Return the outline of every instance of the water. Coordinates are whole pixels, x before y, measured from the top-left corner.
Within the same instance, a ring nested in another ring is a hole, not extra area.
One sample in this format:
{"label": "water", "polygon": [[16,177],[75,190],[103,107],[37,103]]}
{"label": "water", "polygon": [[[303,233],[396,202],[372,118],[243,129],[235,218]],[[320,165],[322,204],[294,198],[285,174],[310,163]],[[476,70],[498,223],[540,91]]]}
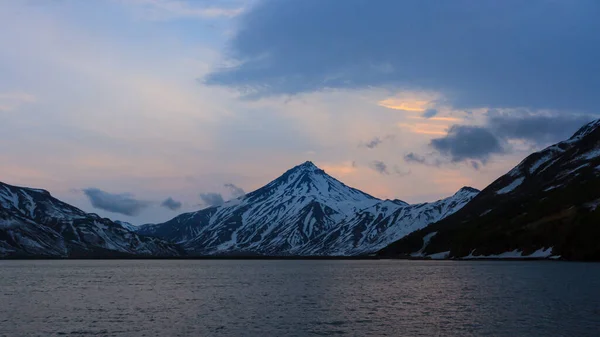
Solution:
{"label": "water", "polygon": [[57,336],[61,335],[106,336],[298,336],[324,335],[377,336],[600,336],[600,264],[552,262],[528,262],[374,261],[232,261],[203,260],[99,261],[74,260],[70,261],[0,261],[0,336]]}

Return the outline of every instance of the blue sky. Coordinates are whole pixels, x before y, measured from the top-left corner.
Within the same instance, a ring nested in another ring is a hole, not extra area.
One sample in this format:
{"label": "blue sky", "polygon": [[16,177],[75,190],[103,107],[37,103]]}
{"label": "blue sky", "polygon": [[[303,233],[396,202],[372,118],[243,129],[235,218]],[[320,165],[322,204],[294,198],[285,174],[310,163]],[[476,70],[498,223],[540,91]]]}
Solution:
{"label": "blue sky", "polygon": [[597,117],[595,96],[600,88],[600,26],[600,4],[595,1],[372,1],[262,0],[186,1],[182,0],[16,1],[0,1],[0,138],[0,181],[12,184],[46,188],[56,196],[87,211],[139,224],[166,220],[181,212],[199,209],[261,186],[291,167],[309,159],[343,182],[379,197],[421,202],[448,196],[464,185],[482,188],[537,149],[569,136],[578,126]]}

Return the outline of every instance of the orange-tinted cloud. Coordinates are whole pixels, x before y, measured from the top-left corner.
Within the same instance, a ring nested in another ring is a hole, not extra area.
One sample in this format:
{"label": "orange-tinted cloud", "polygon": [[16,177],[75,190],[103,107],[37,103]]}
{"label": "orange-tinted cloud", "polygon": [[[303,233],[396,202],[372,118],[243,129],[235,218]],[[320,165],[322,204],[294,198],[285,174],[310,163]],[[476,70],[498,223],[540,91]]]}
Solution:
{"label": "orange-tinted cloud", "polygon": [[398,127],[409,130],[414,133],[420,134],[439,135],[446,135],[448,126],[446,125],[441,125],[421,123],[412,124],[404,123],[397,123]]}
{"label": "orange-tinted cloud", "polygon": [[392,98],[382,100],[378,102],[378,105],[384,107],[391,109],[397,110],[401,110],[415,112],[421,112],[425,110],[430,102],[426,100],[411,100]]}
{"label": "orange-tinted cloud", "polygon": [[457,122],[462,120],[460,118],[448,117],[433,117],[427,118],[419,116],[407,116],[407,118],[414,119],[424,120],[431,121],[444,121]]}
{"label": "orange-tinted cloud", "polygon": [[351,162],[345,162],[347,163],[337,164],[324,164],[319,166],[327,173],[333,176],[343,176],[348,175],[353,173],[357,170],[356,169],[355,165]]}

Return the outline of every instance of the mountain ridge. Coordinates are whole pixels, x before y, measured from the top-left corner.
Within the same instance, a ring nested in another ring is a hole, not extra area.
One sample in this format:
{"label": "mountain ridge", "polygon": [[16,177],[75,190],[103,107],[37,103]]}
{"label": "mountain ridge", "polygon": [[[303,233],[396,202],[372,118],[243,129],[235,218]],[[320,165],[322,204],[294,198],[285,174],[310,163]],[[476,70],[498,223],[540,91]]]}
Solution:
{"label": "mountain ridge", "polygon": [[160,239],[142,236],[125,228],[118,223],[91,213],[87,213],[73,206],[56,199],[46,190],[11,185],[0,182],[0,256],[27,257],[121,257],[144,256],[163,256],[167,257],[178,256],[184,253],[179,248]]}
{"label": "mountain ridge", "polygon": [[512,169],[489,185],[463,209],[440,221],[404,237],[381,250],[379,256],[408,256],[420,250],[426,255],[440,254],[449,258],[517,257],[522,258],[560,258],[572,260],[600,260],[600,250],[596,242],[600,235],[600,208],[600,161],[600,119],[584,125],[567,140],[554,144],[528,156]]}
{"label": "mountain ridge", "polygon": [[[412,205],[400,200],[381,200],[359,190],[348,186],[327,174],[311,162],[307,161],[284,172],[281,176],[252,192],[218,206],[182,214],[162,224],[148,224],[140,227],[138,233],[159,237],[181,245],[192,255],[247,254],[272,255],[300,255],[304,256],[323,255],[339,255],[343,256],[372,253],[391,240],[449,214],[463,206],[478,192],[474,188],[461,189],[455,196],[430,203]],[[452,207],[444,209],[446,204]]]}

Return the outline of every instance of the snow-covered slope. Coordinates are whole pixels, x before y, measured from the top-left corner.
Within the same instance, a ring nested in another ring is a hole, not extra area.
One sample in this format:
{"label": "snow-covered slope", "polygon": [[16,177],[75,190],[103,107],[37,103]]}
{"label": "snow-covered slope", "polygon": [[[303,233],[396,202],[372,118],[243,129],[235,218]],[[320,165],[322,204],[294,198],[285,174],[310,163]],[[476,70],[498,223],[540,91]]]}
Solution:
{"label": "snow-covered slope", "polygon": [[[560,256],[566,259],[600,260],[600,207],[600,119],[585,125],[570,138],[530,155],[509,172],[488,186],[464,208],[451,216],[420,231],[412,233],[382,250],[381,255],[409,255],[422,248],[426,238],[431,239],[423,250],[425,255],[446,253],[450,258],[503,257],[514,255],[520,257],[540,257],[542,252],[548,256]],[[435,236],[427,237],[435,232]]]}
{"label": "snow-covered slope", "polygon": [[181,215],[165,223],[142,226],[137,233],[160,237],[183,245],[190,253],[201,255],[224,254],[305,255],[352,255],[373,252],[415,230],[421,228],[458,210],[474,197],[479,191],[465,187],[452,197],[429,204],[409,205],[402,201],[380,200],[344,184],[330,176],[309,161],[291,169],[267,185],[253,192],[219,206]]}
{"label": "snow-covered slope", "polygon": [[179,247],[156,238],[143,236],[131,231],[119,224],[93,214],[86,213],[53,197],[45,190],[18,187],[0,183],[0,256],[88,257],[141,256],[176,256],[182,254]]}

